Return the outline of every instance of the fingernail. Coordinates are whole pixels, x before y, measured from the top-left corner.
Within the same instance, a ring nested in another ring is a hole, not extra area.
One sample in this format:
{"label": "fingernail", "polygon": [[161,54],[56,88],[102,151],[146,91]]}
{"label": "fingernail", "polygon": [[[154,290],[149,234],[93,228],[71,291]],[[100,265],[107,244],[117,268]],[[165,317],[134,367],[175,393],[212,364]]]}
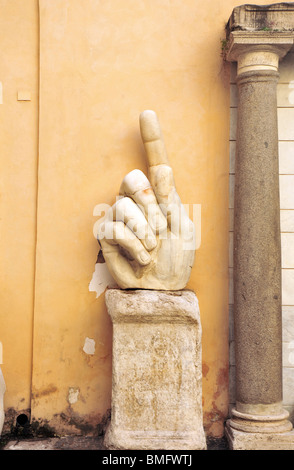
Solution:
{"label": "fingernail", "polygon": [[144,251],[142,251],[139,256],[140,259],[143,265],[148,264],[151,260],[150,255]]}
{"label": "fingernail", "polygon": [[166,219],[163,214],[156,213],[151,219],[149,223],[152,228],[154,232],[160,233],[161,231],[166,229],[167,225],[167,223]]}
{"label": "fingernail", "polygon": [[156,247],[157,243],[155,236],[154,238],[152,238],[149,237],[145,239],[145,244],[148,251],[150,251],[154,249]]}

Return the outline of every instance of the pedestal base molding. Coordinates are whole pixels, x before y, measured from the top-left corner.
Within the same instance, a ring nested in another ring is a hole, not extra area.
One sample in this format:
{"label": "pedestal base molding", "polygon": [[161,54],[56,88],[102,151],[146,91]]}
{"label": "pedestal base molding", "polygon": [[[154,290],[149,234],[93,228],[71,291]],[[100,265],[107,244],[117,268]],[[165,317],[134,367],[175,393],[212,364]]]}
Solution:
{"label": "pedestal base molding", "polygon": [[203,432],[166,432],[158,430],[153,432],[116,430],[110,425],[107,430],[104,441],[104,445],[110,450],[206,450],[206,443]]}

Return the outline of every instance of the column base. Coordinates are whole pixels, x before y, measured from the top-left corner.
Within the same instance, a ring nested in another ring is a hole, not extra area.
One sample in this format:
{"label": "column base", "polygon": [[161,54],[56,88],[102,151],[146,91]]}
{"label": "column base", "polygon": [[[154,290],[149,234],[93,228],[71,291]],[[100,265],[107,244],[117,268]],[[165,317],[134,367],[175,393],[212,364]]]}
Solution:
{"label": "column base", "polygon": [[229,446],[231,450],[294,450],[294,431],[285,432],[281,433],[269,432],[264,433],[260,432],[245,432],[238,430],[234,429],[230,424],[230,419],[226,425],[225,430],[225,434],[227,438]]}
{"label": "column base", "polygon": [[232,418],[227,421],[225,431],[229,446],[233,450],[294,450],[294,433],[292,424],[288,419],[290,413],[282,408],[282,403],[278,403],[267,405],[245,405],[238,402],[238,406],[242,411],[236,409],[232,409]]}

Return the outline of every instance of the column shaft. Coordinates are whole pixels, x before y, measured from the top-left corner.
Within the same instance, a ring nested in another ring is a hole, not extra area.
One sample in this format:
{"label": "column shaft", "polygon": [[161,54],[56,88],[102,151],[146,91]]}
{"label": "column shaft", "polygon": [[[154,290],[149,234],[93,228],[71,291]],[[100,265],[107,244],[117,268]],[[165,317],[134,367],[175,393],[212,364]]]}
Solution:
{"label": "column shaft", "polygon": [[256,405],[276,404],[277,414],[281,412],[282,392],[282,354],[281,309],[281,259],[280,250],[278,143],[276,89],[278,72],[270,70],[259,70],[242,73],[237,78],[239,92],[236,163],[234,243],[234,300],[236,359],[236,384],[237,402],[236,409],[244,412],[261,411]]}
{"label": "column shaft", "polygon": [[287,419],[290,414],[282,408],[282,326],[281,303],[281,257],[278,142],[277,104],[278,56],[272,49],[268,52],[263,48],[253,51],[251,47],[247,54],[243,51],[238,62],[238,74],[237,78],[239,98],[238,108],[235,177],[234,233],[234,313],[236,360],[236,407],[232,411],[232,419],[228,422],[227,431],[229,441],[234,448],[264,448],[271,446],[273,435],[284,434],[279,446],[293,445],[292,423]]}

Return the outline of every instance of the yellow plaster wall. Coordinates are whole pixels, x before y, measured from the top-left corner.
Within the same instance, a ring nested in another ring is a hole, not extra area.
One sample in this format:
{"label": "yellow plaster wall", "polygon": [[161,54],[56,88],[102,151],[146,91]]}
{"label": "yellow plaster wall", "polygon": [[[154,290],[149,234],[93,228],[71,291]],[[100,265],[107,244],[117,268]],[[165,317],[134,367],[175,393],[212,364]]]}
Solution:
{"label": "yellow plaster wall", "polygon": [[[30,409],[32,357],[32,340],[34,293],[35,240],[36,224],[37,168],[38,108],[38,10],[36,1],[26,0],[25,7],[23,0],[4,1],[0,0],[0,80],[2,84],[2,94],[0,103],[0,339],[3,351],[2,368],[7,388],[5,398],[6,420],[14,419],[17,414]],[[19,101],[19,98],[30,98],[30,101]]]}
{"label": "yellow plaster wall", "polygon": [[[201,204],[201,243],[188,287],[195,291],[199,299],[203,332],[203,396],[205,429],[209,435],[221,436],[228,409],[228,247],[229,213],[229,67],[223,65],[220,40],[224,37],[225,23],[237,1],[155,0],[0,0],[1,41],[8,45],[0,57],[2,80],[7,90],[1,112],[1,177],[4,198],[1,202],[1,285],[0,336],[4,349],[3,372],[7,383],[6,406],[18,409],[23,398],[34,423],[51,427],[61,433],[92,433],[106,415],[110,405],[112,328],[104,304],[104,293],[97,297],[89,288],[99,248],[92,232],[94,222],[93,209],[99,203],[112,204],[125,174],[135,168],[147,170],[139,135],[138,116],[145,109],[154,109],[160,118],[179,193],[184,203]],[[33,98],[30,102],[17,102],[14,96],[19,87],[31,90]],[[37,53],[39,48],[39,133],[37,137]],[[87,337],[95,346],[94,354],[89,354],[83,350]],[[30,400],[31,371],[32,375],[32,395]]]}

